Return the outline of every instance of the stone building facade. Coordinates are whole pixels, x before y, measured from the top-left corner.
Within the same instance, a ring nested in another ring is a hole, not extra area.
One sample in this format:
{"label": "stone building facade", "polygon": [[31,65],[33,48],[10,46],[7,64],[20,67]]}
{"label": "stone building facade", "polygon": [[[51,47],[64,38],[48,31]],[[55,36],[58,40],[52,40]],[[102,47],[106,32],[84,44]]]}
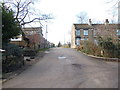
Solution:
{"label": "stone building facade", "polygon": [[43,27],[32,27],[34,28],[30,27],[26,27],[28,28],[22,28],[23,34],[25,35],[20,35],[12,39],[11,38],[11,43],[16,44],[19,46],[26,47],[28,47],[32,49],[38,49],[47,48],[48,44],[47,46],[48,42],[47,44],[48,41],[43,37],[42,28]]}
{"label": "stone building facade", "polygon": [[110,24],[108,20],[109,19],[106,19],[104,24],[92,24],[91,18],[90,20],[89,18],[89,23],[87,24],[73,24],[72,28],[71,39],[71,48],[76,48],[76,47],[81,45],[83,42],[87,40],[88,41],[90,41],[94,43],[97,43],[97,38],[98,36],[105,37],[112,37],[114,39],[120,39],[120,24]]}

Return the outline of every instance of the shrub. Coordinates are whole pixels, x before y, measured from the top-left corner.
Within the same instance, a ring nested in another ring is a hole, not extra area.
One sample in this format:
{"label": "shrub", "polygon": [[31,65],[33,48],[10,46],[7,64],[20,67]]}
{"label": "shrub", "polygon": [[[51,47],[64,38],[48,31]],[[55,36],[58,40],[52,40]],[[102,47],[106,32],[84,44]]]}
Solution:
{"label": "shrub", "polygon": [[[98,46],[95,44],[89,41],[85,41],[83,45],[83,51],[88,54],[94,55],[98,55],[98,52],[97,54],[98,50]],[[96,51],[97,51],[97,52],[96,53]]]}
{"label": "shrub", "polygon": [[32,57],[36,56],[36,55],[38,51],[39,50],[28,49],[24,50],[24,54],[23,52],[24,56]]}
{"label": "shrub", "polygon": [[2,56],[3,56],[2,61],[2,66],[3,72],[8,72],[13,71],[23,66],[24,64],[23,53],[22,49],[20,49],[17,45],[11,44],[3,44],[3,47],[5,51]]}
{"label": "shrub", "polygon": [[83,45],[79,46],[77,48],[78,52],[79,50],[83,50]]}
{"label": "shrub", "polygon": [[[111,38],[104,38],[104,39],[101,37],[99,37],[98,40],[98,45],[92,42],[88,41],[84,41],[84,42],[81,46],[77,47],[77,50],[79,50],[85,53],[90,54],[95,56],[99,56],[102,57],[100,56],[105,57],[116,58],[120,58],[120,43],[118,39],[117,42],[112,42],[116,40],[112,40]],[[100,52],[103,51],[103,54]]]}
{"label": "shrub", "polygon": [[116,46],[115,51],[115,57],[120,58],[120,42],[119,41],[114,45]]}
{"label": "shrub", "polygon": [[23,55],[23,50],[16,45],[12,44],[8,43],[10,44],[4,44],[3,46],[4,50],[6,50],[4,54],[6,55],[4,56],[12,56],[15,57],[13,56],[20,57]]}
{"label": "shrub", "polygon": [[112,42],[114,41],[110,38],[105,38],[107,39],[101,38],[97,40],[99,41],[99,46],[101,47],[104,52],[103,56],[106,57],[117,58],[119,56],[120,50],[119,52],[120,47],[119,49],[119,43]]}
{"label": "shrub", "polygon": [[7,58],[6,59],[2,61],[2,72],[9,72],[14,71],[20,68],[24,65],[23,59],[25,58],[21,57],[17,58],[19,57],[9,57]]}

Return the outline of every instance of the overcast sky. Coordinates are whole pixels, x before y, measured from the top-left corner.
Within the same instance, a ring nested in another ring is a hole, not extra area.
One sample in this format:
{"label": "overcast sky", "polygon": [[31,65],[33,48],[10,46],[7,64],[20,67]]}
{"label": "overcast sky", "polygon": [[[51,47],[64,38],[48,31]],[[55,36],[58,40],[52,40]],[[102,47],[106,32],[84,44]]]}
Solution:
{"label": "overcast sky", "polygon": [[[56,44],[60,41],[62,43],[66,42],[70,42],[71,40],[71,34],[70,36],[71,28],[73,23],[78,23],[77,20],[76,15],[82,11],[84,11],[88,13],[89,18],[91,18],[94,22],[95,20],[103,22],[106,20],[104,19],[111,19],[112,17],[112,16],[108,10],[110,10],[112,6],[111,5],[106,3],[107,0],[40,0],[40,2],[36,4],[35,3],[35,8],[36,8],[41,11],[39,12],[46,13],[52,13],[55,17],[56,18],[49,23],[47,23],[48,27],[48,31],[47,38],[50,42],[52,42]],[[43,30],[45,31],[45,29]],[[45,32],[43,33],[45,34]]]}

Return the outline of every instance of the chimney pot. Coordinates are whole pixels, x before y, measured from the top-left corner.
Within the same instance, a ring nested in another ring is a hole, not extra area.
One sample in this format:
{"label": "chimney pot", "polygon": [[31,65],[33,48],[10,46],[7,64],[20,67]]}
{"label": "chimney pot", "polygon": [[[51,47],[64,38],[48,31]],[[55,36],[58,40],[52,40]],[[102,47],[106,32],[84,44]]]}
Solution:
{"label": "chimney pot", "polygon": [[105,19],[105,25],[109,24],[109,20],[107,19]]}
{"label": "chimney pot", "polygon": [[92,23],[91,19],[89,19],[89,20],[89,24],[91,27]]}

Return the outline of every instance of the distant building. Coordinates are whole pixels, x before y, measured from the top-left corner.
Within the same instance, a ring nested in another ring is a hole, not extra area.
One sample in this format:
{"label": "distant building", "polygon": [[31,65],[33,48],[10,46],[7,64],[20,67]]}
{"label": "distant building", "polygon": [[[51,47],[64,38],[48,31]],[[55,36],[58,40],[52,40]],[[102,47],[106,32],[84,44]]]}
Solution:
{"label": "distant building", "polygon": [[21,34],[15,37],[11,38],[11,42],[9,43],[15,44],[21,47],[26,47],[27,45],[27,43],[24,39],[23,35]]}
{"label": "distant building", "polygon": [[43,37],[42,28],[43,27],[32,27],[34,28],[30,27],[26,27],[28,28],[22,28],[22,30],[24,34],[24,36],[22,35],[20,35],[16,37],[11,39],[11,43],[16,44],[20,46],[28,47],[34,49],[36,49],[41,48],[39,49],[44,48],[46,48],[48,46],[47,43],[48,41]]}
{"label": "distant building", "polygon": [[42,28],[43,27],[35,27],[31,28],[32,27],[28,28],[24,28],[22,29],[25,34],[26,38],[30,39],[29,40],[29,47],[36,49],[39,48],[44,48],[45,44],[44,46],[45,42],[45,38],[43,37]]}
{"label": "distant building", "polygon": [[92,42],[97,43],[97,40],[96,39],[98,35],[102,37],[111,37],[116,39],[118,38],[119,40],[120,36],[120,28],[119,26],[120,24],[109,24],[109,23],[108,19],[106,19],[104,24],[92,24],[91,18],[90,20],[89,18],[89,23],[87,24],[73,24],[72,28],[71,43],[71,48],[76,48],[76,47],[81,45],[83,42],[87,40]]}

